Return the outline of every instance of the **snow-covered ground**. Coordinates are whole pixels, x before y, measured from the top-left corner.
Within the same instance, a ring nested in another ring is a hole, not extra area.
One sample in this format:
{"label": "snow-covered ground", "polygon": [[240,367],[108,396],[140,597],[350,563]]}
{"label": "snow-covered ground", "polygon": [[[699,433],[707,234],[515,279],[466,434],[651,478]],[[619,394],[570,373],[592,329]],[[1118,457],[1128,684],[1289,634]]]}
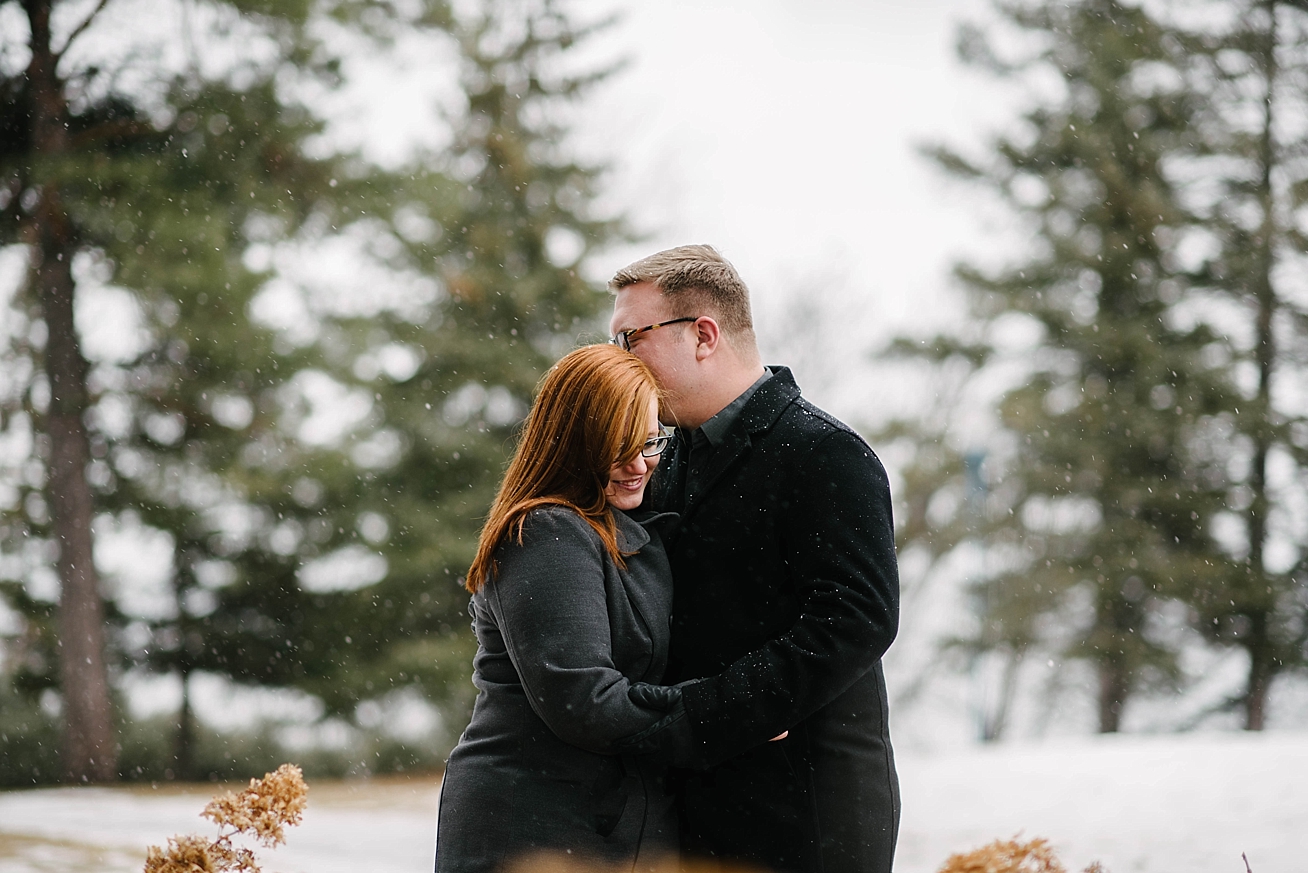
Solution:
{"label": "snow-covered ground", "polygon": [[[1099,737],[899,756],[905,810],[897,868],[900,873],[931,873],[952,853],[1017,834],[1049,837],[1071,871],[1098,859],[1113,873],[1241,873],[1246,852],[1254,873],[1297,873],[1308,864],[1308,733],[1277,732],[1260,735],[1216,734]],[[69,788],[0,793],[0,873],[51,871],[114,873],[140,870],[147,844],[162,844],[172,833],[209,832],[197,814],[213,793],[209,785],[183,788]],[[266,856],[266,869],[292,873],[426,873],[431,867],[437,788],[433,780],[414,778],[345,783],[311,782],[310,802],[303,826],[288,832],[288,844]]]}
{"label": "snow-covered ground", "polygon": [[[183,787],[63,788],[0,793],[0,870],[4,873],[82,873],[116,873],[142,870],[147,845],[163,845],[170,835],[192,833],[214,836],[217,830],[198,814],[220,788],[204,784]],[[352,782],[310,781],[309,804],[302,825],[287,830],[287,844],[273,851],[261,851],[265,870],[283,873],[392,873],[431,870],[438,786],[436,779],[386,779]]]}

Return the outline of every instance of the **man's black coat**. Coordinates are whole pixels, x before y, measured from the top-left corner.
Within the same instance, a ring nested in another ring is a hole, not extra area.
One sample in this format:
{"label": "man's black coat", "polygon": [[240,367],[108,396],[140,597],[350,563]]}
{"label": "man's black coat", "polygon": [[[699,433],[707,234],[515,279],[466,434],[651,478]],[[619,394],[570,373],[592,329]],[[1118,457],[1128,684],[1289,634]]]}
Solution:
{"label": "man's black coat", "polygon": [[[872,451],[850,428],[805,401],[788,369],[775,367],[709,457],[700,485],[684,507],[670,489],[686,459],[682,442],[673,450],[649,497],[653,507],[681,512],[681,521],[668,543],[675,584],[668,682],[710,677],[684,686],[683,700],[697,754],[709,769],[682,772],[678,789],[685,847],[689,853],[760,864],[774,871],[877,873],[890,870],[899,821],[899,794],[887,724],[887,700],[880,660],[898,630],[898,588],[889,487],[883,467]],[[786,729],[786,740],[766,742]]]}

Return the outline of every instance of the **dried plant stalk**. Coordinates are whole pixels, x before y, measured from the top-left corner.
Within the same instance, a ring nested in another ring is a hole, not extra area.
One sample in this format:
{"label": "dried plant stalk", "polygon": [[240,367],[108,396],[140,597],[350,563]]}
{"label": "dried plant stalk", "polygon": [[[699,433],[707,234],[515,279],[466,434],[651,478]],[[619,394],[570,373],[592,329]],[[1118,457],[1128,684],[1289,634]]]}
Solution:
{"label": "dried plant stalk", "polygon": [[166,851],[154,845],[149,848],[143,873],[262,873],[251,849],[233,846],[232,838],[239,834],[256,839],[265,846],[274,847],[285,842],[284,827],[300,824],[307,801],[307,787],[299,767],[285,764],[260,779],[252,779],[248,788],[238,793],[230,792],[211,801],[201,814],[219,825],[219,836],[214,840],[192,835],[170,838]]}
{"label": "dried plant stalk", "polygon": [[[1037,837],[1022,844],[1017,837],[1008,841],[997,840],[972,852],[955,854],[949,857],[938,873],[1066,873],[1066,869],[1059,860],[1047,839]],[[1084,873],[1108,873],[1097,861],[1085,869]]]}
{"label": "dried plant stalk", "polygon": [[284,826],[299,825],[307,800],[307,788],[300,768],[290,764],[284,764],[275,771],[265,775],[264,779],[252,779],[248,788],[239,793],[230,792],[210,802],[201,814],[219,825],[233,827],[236,831],[253,835],[266,846],[272,847],[285,842]]}
{"label": "dried plant stalk", "polygon": [[203,837],[188,835],[170,838],[166,852],[155,846],[149,847],[144,869],[145,873],[216,873],[217,869],[211,851],[212,843]]}
{"label": "dried plant stalk", "polygon": [[1024,844],[1015,839],[1007,841],[997,840],[972,852],[952,854],[938,873],[1066,873],[1066,868],[1060,863],[1047,840],[1038,837]]}

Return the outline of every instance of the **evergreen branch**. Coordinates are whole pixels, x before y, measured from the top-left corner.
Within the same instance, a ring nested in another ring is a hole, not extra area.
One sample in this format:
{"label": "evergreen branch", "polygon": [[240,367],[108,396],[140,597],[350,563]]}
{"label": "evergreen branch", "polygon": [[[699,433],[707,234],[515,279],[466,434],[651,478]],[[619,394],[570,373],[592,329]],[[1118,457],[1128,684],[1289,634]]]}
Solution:
{"label": "evergreen branch", "polygon": [[981,367],[990,357],[991,349],[984,344],[968,343],[947,335],[939,335],[930,339],[918,340],[908,337],[896,337],[879,352],[873,355],[878,358],[896,360],[922,359],[938,362],[951,358],[962,358],[975,367]]}
{"label": "evergreen branch", "polygon": [[1007,76],[1022,69],[1022,64],[1011,63],[1000,58],[980,27],[970,24],[959,27],[955,50],[957,57],[965,64],[976,66],[996,76]]}
{"label": "evergreen branch", "polygon": [[925,144],[918,147],[917,151],[922,155],[935,162],[946,171],[956,176],[971,180],[980,180],[986,178],[985,171],[947,146],[939,144]]}

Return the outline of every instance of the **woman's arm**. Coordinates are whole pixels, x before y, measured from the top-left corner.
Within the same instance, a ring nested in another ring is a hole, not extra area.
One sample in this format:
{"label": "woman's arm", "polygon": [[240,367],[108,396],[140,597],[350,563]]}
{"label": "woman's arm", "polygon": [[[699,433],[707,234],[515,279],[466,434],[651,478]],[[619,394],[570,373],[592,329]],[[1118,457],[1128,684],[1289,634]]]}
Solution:
{"label": "woman's arm", "polygon": [[597,533],[573,511],[561,507],[534,510],[526,517],[521,545],[511,538],[496,551],[497,571],[483,590],[532,708],[559,738],[591,752],[615,754],[614,741],[644,731],[664,714],[638,705],[628,698],[629,681],[613,664],[604,577],[607,556]]}

